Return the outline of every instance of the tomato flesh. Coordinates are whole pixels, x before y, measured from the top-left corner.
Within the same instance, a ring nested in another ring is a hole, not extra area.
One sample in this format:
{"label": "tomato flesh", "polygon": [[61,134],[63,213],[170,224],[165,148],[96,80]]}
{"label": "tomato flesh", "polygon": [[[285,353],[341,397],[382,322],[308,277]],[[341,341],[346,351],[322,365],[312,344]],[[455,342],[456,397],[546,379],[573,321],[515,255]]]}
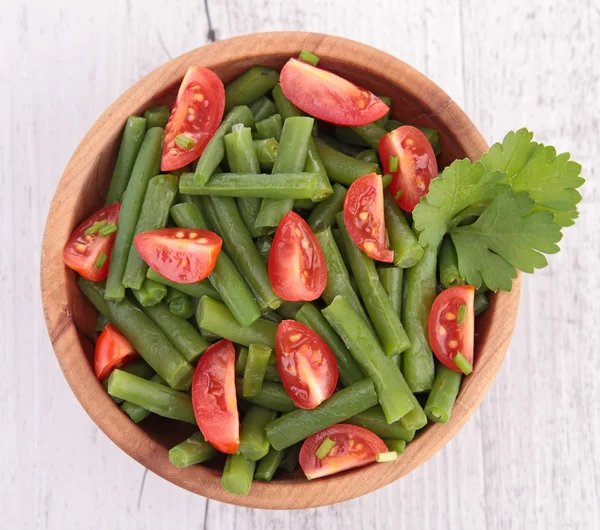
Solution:
{"label": "tomato flesh", "polygon": [[133,347],[129,342],[112,324],[107,324],[96,342],[94,354],[94,370],[97,377],[101,381],[107,378],[113,370],[122,367],[139,358],[139,356]]}
{"label": "tomato flesh", "polygon": [[[166,172],[180,168],[195,160],[199,157],[219,126],[224,113],[225,103],[225,94],[223,82],[210,70],[197,66],[193,66],[188,69],[184,77],[165,129],[161,167],[162,172]],[[193,146],[187,149],[177,144],[175,140],[180,133],[194,142]]]}
{"label": "tomato flesh", "polygon": [[[347,424],[337,424],[321,431],[307,438],[302,446],[299,457],[300,466],[309,480],[322,477],[375,462],[377,453],[387,452],[387,447],[381,438],[365,428]],[[335,443],[325,457],[321,459],[317,457],[316,452],[327,437]]]}
{"label": "tomato flesh", "polygon": [[385,262],[393,262],[393,252],[386,247],[386,232],[384,214],[383,188],[381,177],[373,173],[359,178],[349,187],[344,204],[344,221],[350,236],[357,246],[373,259]]}
{"label": "tomato flesh", "polygon": [[320,297],[326,286],[327,280],[327,272],[324,255],[314,234],[307,223],[295,212],[291,211],[285,215],[278,226],[270,252],[268,263],[269,276],[274,292],[281,298],[288,301],[311,301]]}
{"label": "tomato flesh", "polygon": [[[471,286],[456,286],[443,291],[438,295],[433,304],[429,315],[428,328],[429,339],[432,349],[439,361],[449,368],[461,373],[460,369],[453,360],[459,351],[472,366],[473,362],[474,342],[474,298],[475,288]],[[459,322],[459,308],[463,303],[466,307],[463,323]]]}
{"label": "tomato flesh", "polygon": [[[405,211],[412,212],[423,196],[427,195],[431,180],[437,177],[438,173],[437,161],[432,147],[424,134],[417,128],[410,126],[402,126],[380,138],[379,152],[385,173],[390,173],[393,177],[389,187],[396,200],[397,204]],[[396,171],[390,172],[390,157],[398,157],[398,167]]]}
{"label": "tomato flesh", "polygon": [[324,121],[338,125],[347,126],[356,126],[368,124],[382,117],[389,111],[389,107],[380,99],[370,92],[333,73],[311,65],[305,62],[292,58],[282,68],[280,76],[280,85],[285,96],[295,105],[308,114]]}
{"label": "tomato flesh", "polygon": [[233,454],[237,451],[239,444],[239,418],[235,386],[235,351],[231,341],[223,339],[209,347],[199,360],[194,373],[191,391],[195,417],[200,430],[207,441],[219,451],[228,454]]}
{"label": "tomato flesh", "polygon": [[212,231],[181,228],[166,228],[139,233],[134,237],[134,244],[140,255],[150,267],[169,280],[180,283],[193,283],[203,280],[212,272],[221,249],[222,239]]}
{"label": "tomato flesh", "polygon": [[[92,281],[100,281],[107,278],[110,258],[116,235],[116,231],[103,237],[99,230],[92,234],[85,234],[86,230],[90,228],[96,223],[102,223],[106,226],[112,223],[117,224],[122,203],[117,203],[102,208],[80,224],[73,232],[63,249],[63,260],[68,267],[76,271],[83,277]],[[99,266],[97,262],[103,252],[106,257],[103,264]]]}
{"label": "tomato flesh", "polygon": [[338,369],[337,362],[333,354],[321,337],[302,323],[292,320],[284,320],[278,326],[276,336],[276,352],[278,369],[283,385],[297,407],[305,409],[313,409],[326,399],[330,397],[335,390],[338,379]]}

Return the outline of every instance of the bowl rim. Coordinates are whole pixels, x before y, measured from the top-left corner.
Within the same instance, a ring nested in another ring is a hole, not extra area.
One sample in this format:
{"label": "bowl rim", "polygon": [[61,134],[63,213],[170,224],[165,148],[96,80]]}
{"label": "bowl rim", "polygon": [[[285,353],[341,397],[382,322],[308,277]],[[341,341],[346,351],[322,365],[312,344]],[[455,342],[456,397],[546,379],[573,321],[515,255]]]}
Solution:
{"label": "bowl rim", "polygon": [[408,445],[405,453],[395,462],[385,465],[373,465],[314,481],[278,480],[272,483],[254,482],[249,495],[244,497],[233,496],[221,488],[219,472],[202,466],[179,469],[169,463],[167,449],[130,421],[111,400],[93,374],[78,336],[66,285],[74,279],[61,260],[62,247],[74,225],[76,200],[80,195],[91,166],[103,153],[96,143],[100,131],[119,131],[128,116],[138,110],[141,102],[151,101],[147,94],[161,94],[183,76],[188,65],[197,64],[212,68],[238,61],[259,64],[262,58],[276,54],[295,55],[302,49],[308,49],[327,60],[352,65],[389,80],[390,85],[398,85],[397,79],[409,78],[411,83],[402,89],[416,99],[427,98],[442,102],[431,112],[414,118],[434,118],[451,131],[469,158],[477,160],[488,147],[482,136],[460,107],[433,82],[403,61],[373,47],[340,37],[307,32],[270,32],[240,36],[206,45],[176,57],[149,73],[118,97],[89,129],[72,156],[57,186],[50,208],[43,237],[41,267],[41,290],[43,310],[50,339],[60,367],[75,396],[93,421],[117,446],[154,473],[185,489],[211,499],[242,506],[269,509],[293,509],[319,507],[355,498],[386,486],[422,464],[438,451],[457,433],[476,410],[492,383],[504,359],[515,324],[520,294],[521,275],[513,282],[513,291],[496,293],[486,314],[486,335],[478,350],[477,370],[464,381],[450,421],[446,424],[430,424],[425,432]]}

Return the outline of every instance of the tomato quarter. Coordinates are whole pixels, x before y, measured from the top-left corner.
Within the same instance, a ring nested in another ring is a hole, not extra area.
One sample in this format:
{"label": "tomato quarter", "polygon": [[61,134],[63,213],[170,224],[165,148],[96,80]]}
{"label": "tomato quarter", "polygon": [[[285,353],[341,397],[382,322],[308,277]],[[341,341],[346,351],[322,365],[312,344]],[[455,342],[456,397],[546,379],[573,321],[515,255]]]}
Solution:
{"label": "tomato quarter", "polygon": [[459,372],[464,371],[455,362],[456,355],[460,353],[472,367],[473,363],[474,339],[474,287],[465,285],[452,287],[441,292],[434,301],[429,315],[428,330],[430,344],[438,360],[449,368]]}
{"label": "tomato quarter", "polygon": [[318,335],[305,325],[293,320],[284,320],[278,326],[276,336],[276,353],[278,370],[284,386],[294,402],[299,407],[305,409],[312,409],[331,396],[336,387],[338,379],[338,368],[336,359],[326,343]]}
{"label": "tomato quarter", "polygon": [[[225,95],[224,86],[220,79],[211,71],[198,66],[189,67],[184,77],[165,129],[161,170],[166,172],[180,168],[195,160],[199,157],[219,126],[224,113],[225,101]],[[177,143],[176,139],[178,135],[183,135],[186,141]]]}
{"label": "tomato quarter", "polygon": [[[380,138],[379,152],[385,173],[391,173],[393,178],[389,186],[398,204],[404,211],[412,212],[422,197],[428,193],[430,181],[438,176],[437,161],[432,147],[424,134],[417,128],[410,126],[402,126]],[[398,157],[397,171],[390,171],[390,157]]]}
{"label": "tomato quarter", "polygon": [[[349,424],[337,424],[313,435],[306,439],[301,448],[299,459],[300,466],[309,480],[322,477],[350,469],[363,466],[376,461],[376,455],[388,450],[383,440],[367,429]],[[334,444],[324,458],[319,458],[316,453],[326,439],[331,440]]]}
{"label": "tomato quarter", "polygon": [[357,246],[373,259],[385,262],[393,262],[393,252],[386,247],[386,233],[384,215],[383,187],[381,177],[373,173],[359,178],[349,187],[344,204],[344,221],[350,236]]}
{"label": "tomato quarter", "polygon": [[[107,235],[102,235],[101,230],[112,224],[117,225],[121,204],[117,203],[105,207],[98,211],[78,226],[72,233],[63,250],[63,260],[68,267],[76,271],[83,277],[92,281],[100,281],[107,278],[110,258],[116,235],[115,231]],[[106,258],[101,258],[103,253]]]}
{"label": "tomato quarter", "polygon": [[143,232],[135,236],[134,241],[135,246],[143,259],[150,267],[169,280],[180,283],[194,283],[204,279],[212,272],[221,249],[222,239],[212,231],[183,228],[165,228],[157,230]]}
{"label": "tomato quarter", "polygon": [[235,351],[231,341],[223,339],[209,347],[200,359],[196,367],[192,383],[191,391],[195,417],[200,430],[207,441],[219,451],[228,454],[233,454],[237,451],[239,444],[239,418],[235,386]]}
{"label": "tomato quarter", "polygon": [[389,107],[381,100],[370,92],[333,73],[292,58],[281,68],[280,83],[283,92],[290,101],[302,110],[314,117],[337,125],[348,126],[356,126],[368,124],[382,117],[389,111]]}
{"label": "tomato quarter", "polygon": [[107,378],[113,370],[122,367],[140,357],[133,347],[128,341],[112,324],[107,324],[96,342],[94,357],[94,370],[97,377],[101,381]]}
{"label": "tomato quarter", "polygon": [[278,226],[270,252],[268,263],[269,276],[273,289],[278,296],[287,301],[311,301],[317,299],[322,293],[326,286],[327,280],[327,271],[324,256],[316,237],[304,219],[294,212],[289,212],[283,218]]}

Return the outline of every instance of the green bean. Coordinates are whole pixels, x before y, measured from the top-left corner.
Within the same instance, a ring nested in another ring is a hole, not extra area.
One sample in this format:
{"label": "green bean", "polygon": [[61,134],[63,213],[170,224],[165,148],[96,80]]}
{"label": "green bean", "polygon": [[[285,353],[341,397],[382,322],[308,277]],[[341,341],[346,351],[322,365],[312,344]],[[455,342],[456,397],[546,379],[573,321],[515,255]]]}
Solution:
{"label": "green bean", "polygon": [[128,185],[123,197],[119,220],[119,226],[111,254],[105,295],[107,299],[114,300],[122,299],[125,295],[125,288],[122,282],[136,226],[148,184],[151,178],[155,176],[153,172],[156,165],[160,163],[163,134],[163,129],[156,127],[147,131],[135,162]]}
{"label": "green bean", "polygon": [[290,302],[284,301],[280,307],[277,310],[278,315],[285,319],[295,319],[295,316],[298,310],[303,306],[303,302]]}
{"label": "green bean", "polygon": [[280,465],[286,453],[286,450],[278,451],[271,447],[267,455],[260,460],[257,466],[254,477],[255,480],[267,481],[271,481],[276,471]]}
{"label": "green bean", "polygon": [[385,414],[387,421],[391,423],[400,419],[414,408],[414,397],[404,379],[398,367],[390,357],[386,356],[373,333],[368,327],[364,319],[360,317],[344,297],[337,296],[328,307],[322,310],[323,314],[333,328],[340,336],[364,373],[372,378],[379,397],[379,401]]}
{"label": "green bean", "polygon": [[[243,399],[261,407],[271,410],[284,413],[288,413],[296,409],[295,404],[285,389],[282,384],[268,381],[264,381],[260,393],[254,396],[243,397]],[[236,379],[236,387],[238,398],[242,398],[242,380]]]}
{"label": "green bean", "polygon": [[379,96],[379,100],[380,99],[388,106],[390,110],[381,118],[375,121],[376,124],[381,127],[385,127],[385,126],[389,120],[391,112],[392,106],[392,101],[390,97],[384,96]]}
{"label": "green bean", "polygon": [[212,445],[205,440],[203,434],[198,431],[187,439],[170,449],[169,454],[169,459],[171,463],[177,467],[182,468],[188,467],[192,465],[201,463],[212,458],[218,454]]}
{"label": "green bean", "polygon": [[[351,268],[350,267],[349,256],[347,251],[346,251],[344,239],[340,229],[336,227],[337,228],[332,228],[332,234],[340,254],[347,269]],[[358,288],[356,285],[355,291],[358,295]]]}
{"label": "green bean", "polygon": [[243,375],[243,380],[242,393],[244,397],[254,396],[260,393],[268,364],[271,356],[271,348],[261,344],[250,344],[248,356]]}
{"label": "green bean", "polygon": [[347,143],[341,142],[338,139],[323,133],[319,133],[318,138],[325,144],[334,150],[338,152],[342,153],[351,157],[356,157],[360,152],[364,150],[364,146],[359,146]]}
{"label": "green bean", "polygon": [[335,126],[335,136],[339,141],[347,144],[351,144],[363,147],[367,147],[369,146],[362,137],[357,134],[351,127]]}
{"label": "green bean", "polygon": [[435,379],[427,400],[425,407],[425,412],[428,418],[437,423],[447,423],[450,419],[453,407],[459,391],[463,374],[455,371],[441,364],[437,364]]}
{"label": "green bean", "polygon": [[[135,230],[135,235],[148,231],[166,227],[170,209],[176,198],[178,186],[178,178],[173,175],[158,175],[149,181],[147,189]],[[135,289],[140,289],[145,278],[148,266],[139,253],[135,245],[131,245],[123,279],[123,286]]]}
{"label": "green bean", "polygon": [[235,343],[247,346],[254,343],[264,344],[268,346],[272,349],[275,349],[275,337],[277,328],[277,324],[260,318],[247,328],[240,325],[226,306],[208,297],[202,297],[198,306],[196,316],[197,322],[199,327],[229,340]]}
{"label": "green bean", "polygon": [[402,300],[403,278],[403,269],[396,267],[382,267],[384,266],[376,268],[382,285],[389,297],[392,305],[398,316],[400,317],[402,313]]}
{"label": "green bean", "polygon": [[[119,408],[124,412],[136,425],[152,414],[151,411],[144,408],[129,401],[123,401]],[[147,377],[143,377],[144,379],[148,379],[153,382],[167,386],[167,383],[157,374]]]}
{"label": "green bean", "polygon": [[[227,254],[223,251],[219,254],[214,268],[208,279],[215,288],[237,321],[243,326],[248,326],[260,317],[260,312],[252,294],[241,275]],[[179,227],[195,228],[203,230],[208,230],[209,226],[193,198],[191,198],[192,202],[175,205],[171,210],[171,215]]]}
{"label": "green bean", "polygon": [[272,244],[273,244],[273,237],[260,237],[256,242],[256,247],[265,264],[268,263],[268,260]]}
{"label": "green bean", "polygon": [[317,308],[312,303],[305,303],[295,316],[296,320],[307,326],[324,340],[331,350],[335,357],[338,365],[339,379],[343,386],[347,387],[364,379],[364,376],[360,368],[346,347],[343,342]]}
{"label": "green bean", "polygon": [[389,451],[395,451],[399,455],[403,454],[405,451],[407,443],[405,440],[391,439],[383,439],[384,442]]}
{"label": "green bean", "polygon": [[147,109],[144,113],[144,117],[147,122],[147,128],[149,129],[154,127],[158,127],[165,128],[166,125],[170,116],[170,108],[167,106],[154,106]]}
{"label": "green bean", "polygon": [[[312,129],[314,122],[314,118],[304,117],[291,117],[285,120],[279,143],[279,151],[272,171],[271,182],[277,174],[296,173],[304,170],[308,153],[308,143],[311,138]],[[293,199],[310,198],[317,201],[322,190],[314,191],[317,175],[313,182],[313,192],[308,196],[298,196],[287,193],[278,198],[271,198],[266,194],[254,226],[259,227],[277,227],[283,216],[293,209]]]}
{"label": "green bean", "polygon": [[194,314],[194,306],[190,298],[186,296],[185,298],[178,298],[174,300],[169,303],[169,309],[172,314],[183,319],[191,318]]}
{"label": "green bean", "polygon": [[378,154],[376,149],[367,149],[362,151],[356,155],[357,159],[365,162],[375,164],[379,164]]}
{"label": "green bean", "polygon": [[99,312],[96,322],[95,326],[95,330],[99,332],[103,331],[106,326],[109,322],[107,318]]}
{"label": "green bean", "polygon": [[279,146],[278,141],[273,138],[267,139],[253,140],[254,147],[259,163],[261,171],[272,171],[273,167],[278,155]]}
{"label": "green bean", "polygon": [[[281,379],[279,374],[274,355],[272,354],[266,366],[263,383],[265,381],[281,383]],[[241,349],[236,362],[235,369],[236,376],[243,378],[246,365],[248,358],[248,348],[244,347]],[[262,383],[261,388],[262,390]]]}
{"label": "green bean", "polygon": [[396,129],[404,125],[404,123],[394,119],[389,119],[387,123],[385,124],[384,128],[389,132],[391,132]]}
{"label": "green bean", "polygon": [[409,442],[413,440],[415,435],[415,431],[407,429],[398,421],[388,424],[381,406],[377,405],[346,420],[345,422],[365,428],[382,438],[387,438],[400,439]]}
{"label": "green bean", "polygon": [[387,133],[386,129],[382,127],[375,122],[360,126],[351,127],[352,131],[356,133],[359,137],[363,139],[366,144],[372,148],[378,149],[381,138]]}
{"label": "green bean", "polygon": [[280,114],[275,114],[267,118],[256,123],[256,129],[258,134],[261,139],[275,138],[279,143],[282,132],[282,120]]}
{"label": "green bean", "polygon": [[167,287],[164,285],[146,278],[145,278],[140,289],[132,291],[135,297],[142,306],[153,306],[161,302],[161,300],[167,295]]}
{"label": "green bean", "polygon": [[252,113],[255,123],[263,120],[277,113],[274,103],[270,99],[264,96],[251,103],[249,107]]}
{"label": "green bean", "polygon": [[145,119],[137,116],[130,116],[125,125],[117,158],[107,194],[105,203],[106,205],[121,202],[131,176],[134,165],[139,151],[143,141],[147,123]]}
{"label": "green bean", "polygon": [[266,425],[276,418],[277,413],[271,410],[257,406],[252,406],[246,413],[242,419],[240,427],[240,444],[237,452],[252,461],[257,461],[267,455],[270,445],[265,432]]}
{"label": "green bean", "polygon": [[394,251],[394,263],[397,267],[404,268],[408,268],[413,266],[421,260],[423,256],[423,248],[419,245],[418,240],[408,224],[405,217],[389,191],[384,191],[384,206],[385,222],[390,244],[390,248]]}
{"label": "green bean", "polygon": [[288,473],[292,473],[298,468],[299,462],[299,454],[303,443],[301,442],[296,444],[295,444],[288,448],[283,450],[285,453],[280,464],[279,468]]}
{"label": "green bean", "polygon": [[221,297],[207,279],[200,282],[190,283],[179,283],[168,280],[153,269],[147,269],[146,278],[155,282],[160,283],[168,287],[172,287],[194,298],[201,298],[204,296],[210,296],[210,297],[220,301]]}
{"label": "green bean", "polygon": [[[120,368],[122,370],[142,378],[147,379],[151,378],[155,373],[153,369],[142,359],[138,359],[131,362]],[[102,382],[106,391],[108,384],[108,376]],[[117,404],[122,402],[122,400],[118,398],[112,398]]]}
{"label": "green bean", "polygon": [[412,346],[403,354],[402,365],[404,375],[409,386],[413,392],[424,392],[431,389],[434,381],[434,368],[433,355],[428,343],[428,319],[432,304],[436,296],[436,278],[437,254],[436,250],[429,247],[424,250],[423,258],[414,266],[408,269],[406,275],[406,298],[403,311],[403,322]]}
{"label": "green bean", "polygon": [[313,202],[309,199],[296,199],[294,202],[293,209],[297,210],[301,210],[312,211],[316,205],[317,204]]}
{"label": "green bean", "polygon": [[230,493],[236,495],[247,495],[251,487],[256,464],[256,462],[250,460],[239,454],[227,455],[221,482],[223,488]]}
{"label": "green bean", "polygon": [[[419,126],[413,126],[418,129],[424,134],[431,145],[433,149],[436,156],[440,154],[441,150],[441,143],[440,136],[438,131],[433,129]],[[390,132],[406,124],[395,120],[389,120],[384,126],[386,130]]]}
{"label": "green bean", "polygon": [[225,154],[225,150],[223,137],[230,132],[233,126],[241,122],[245,127],[250,127],[254,125],[254,121],[252,113],[248,107],[244,106],[239,106],[232,108],[222,121],[219,127],[205,148],[197,164],[195,171],[195,182],[200,186],[207,183],[223,159]]}
{"label": "green bean", "polygon": [[104,299],[104,282],[91,282],[79,277],[78,282],[79,288],[98,310],[108,318],[126,338],[145,361],[174,389],[189,389],[193,373],[193,368],[171,344],[160,330],[144,313],[126,298],[120,301],[110,301]]}
{"label": "green bean", "polygon": [[202,337],[206,340],[210,342],[215,342],[223,338],[219,336],[206,330],[199,328],[198,328]]}
{"label": "green bean", "polygon": [[272,90],[272,94],[275,104],[277,111],[281,117],[284,121],[291,117],[301,117],[305,115],[300,109],[291,103],[283,93],[281,87],[278,83]]}
{"label": "green bean", "polygon": [[474,298],[474,311],[475,315],[479,315],[487,310],[489,306],[489,302],[488,297],[486,293],[477,291]]}
{"label": "green bean", "polygon": [[349,186],[360,177],[368,174],[380,172],[377,164],[369,163],[359,160],[339,152],[330,147],[319,138],[315,138],[317,148],[325,167],[329,179],[342,185]]}
{"label": "green bean", "polygon": [[443,239],[439,249],[438,260],[438,266],[440,282],[445,289],[455,286],[464,285],[465,281],[460,272],[458,266],[458,259],[455,247],[449,236],[443,237]]}
{"label": "green bean", "polygon": [[325,199],[333,194],[333,189],[328,177],[326,169],[315,143],[314,138],[312,135],[309,139],[307,149],[307,159],[304,167],[304,171],[318,174],[318,181],[317,188],[319,192],[320,201]]}
{"label": "green bean", "polygon": [[365,379],[353,385],[337,392],[314,409],[298,409],[288,413],[269,423],[266,428],[267,436],[272,446],[279,451],[286,448],[332,425],[342,422],[363,411],[377,404],[377,394],[371,379]]}
{"label": "green bean", "polygon": [[263,66],[254,66],[226,86],[225,90],[226,100],[225,111],[228,112],[234,107],[240,105],[248,105],[260,99],[268,93],[279,82],[279,73],[275,70],[271,68]]}

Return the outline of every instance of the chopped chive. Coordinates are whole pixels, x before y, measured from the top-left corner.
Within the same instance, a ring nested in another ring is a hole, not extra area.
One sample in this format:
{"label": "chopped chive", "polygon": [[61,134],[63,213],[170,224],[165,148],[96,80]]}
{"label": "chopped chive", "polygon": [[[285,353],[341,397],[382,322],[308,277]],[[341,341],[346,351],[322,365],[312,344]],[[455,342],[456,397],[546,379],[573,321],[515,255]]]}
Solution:
{"label": "chopped chive", "polygon": [[383,188],[387,188],[391,182],[393,178],[394,177],[390,174],[388,173],[384,175],[383,174],[382,181]]}
{"label": "chopped chive", "polygon": [[402,190],[399,190],[395,195],[395,197],[394,195],[395,200],[399,200],[401,198],[402,194]]}
{"label": "chopped chive", "polygon": [[107,259],[107,256],[103,251],[98,257],[93,266],[93,267],[100,270],[105,263]]}
{"label": "chopped chive", "polygon": [[180,134],[176,136],[175,141],[176,144],[183,149],[188,150],[192,149],[195,146],[196,142],[188,136],[184,134]]}
{"label": "chopped chive", "polygon": [[467,311],[467,305],[463,303],[462,302],[459,306],[457,314],[457,318],[456,320],[458,325],[462,325],[465,323]]}
{"label": "chopped chive", "polygon": [[84,230],[84,234],[87,235],[91,235],[95,234],[101,230],[107,223],[106,219],[101,221],[98,221],[92,224],[91,226]]}
{"label": "chopped chive", "polygon": [[473,368],[470,362],[458,351],[453,360],[456,365],[465,375],[469,375],[472,372]]}
{"label": "chopped chive", "polygon": [[376,454],[376,461],[379,462],[388,462],[395,461],[398,457],[398,455],[396,451],[390,451],[386,452],[381,452]]}
{"label": "chopped chive", "polygon": [[326,457],[330,451],[335,445],[335,442],[328,437],[326,437],[315,452],[316,458],[322,459]]}
{"label": "chopped chive", "polygon": [[302,50],[299,55],[299,59],[312,65],[315,66],[317,65],[320,59],[319,57],[312,53],[306,50]]}
{"label": "chopped chive", "polygon": [[110,223],[100,229],[99,233],[101,234],[99,235],[105,236],[109,235],[117,231],[117,225],[114,223]]}
{"label": "chopped chive", "polygon": [[393,173],[397,171],[398,170],[399,160],[398,156],[390,156],[389,159],[389,171]]}

